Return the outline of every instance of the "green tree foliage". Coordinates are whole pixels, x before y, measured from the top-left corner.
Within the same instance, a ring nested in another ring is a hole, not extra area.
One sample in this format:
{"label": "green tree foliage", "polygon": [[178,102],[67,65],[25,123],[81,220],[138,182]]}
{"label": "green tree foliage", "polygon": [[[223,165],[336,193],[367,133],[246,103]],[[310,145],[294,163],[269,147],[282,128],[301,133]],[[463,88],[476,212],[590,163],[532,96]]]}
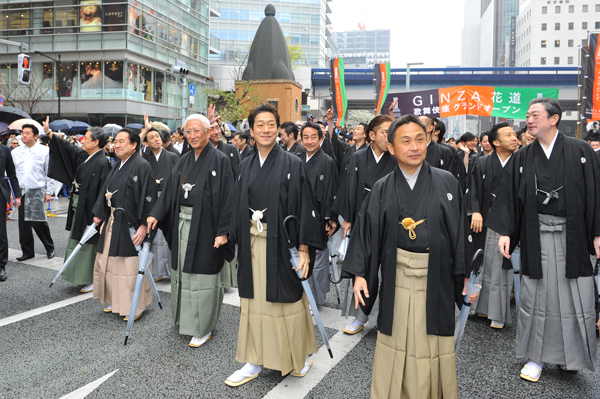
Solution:
{"label": "green tree foliage", "polygon": [[297,69],[300,64],[304,54],[304,51],[300,44],[291,44],[291,35],[286,36],[286,37],[286,42],[288,46],[288,49],[290,57],[290,61],[293,69]]}
{"label": "green tree foliage", "polygon": [[216,108],[216,114],[221,116],[222,120],[235,125],[239,121],[243,120],[249,108],[254,104],[261,102],[261,96],[257,94],[255,90],[248,81],[238,81],[236,84],[237,90],[227,91],[218,88],[210,87],[206,88],[207,101],[211,104],[215,104]]}

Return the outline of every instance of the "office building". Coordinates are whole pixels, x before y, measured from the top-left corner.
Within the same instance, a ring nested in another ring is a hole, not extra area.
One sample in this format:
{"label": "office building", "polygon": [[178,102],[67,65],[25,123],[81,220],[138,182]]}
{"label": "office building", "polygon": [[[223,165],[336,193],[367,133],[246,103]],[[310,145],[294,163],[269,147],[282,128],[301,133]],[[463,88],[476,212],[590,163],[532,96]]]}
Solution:
{"label": "office building", "polygon": [[333,34],[340,52],[340,57],[344,57],[344,64],[346,68],[373,68],[374,64],[390,62],[390,43],[391,37],[390,30],[368,30],[360,29],[351,31],[335,32]]}
{"label": "office building", "polygon": [[[53,118],[58,116],[58,94],[60,93],[61,117],[83,120],[92,125],[141,123],[145,112],[153,119],[163,120],[174,128],[185,115],[207,110],[203,87],[210,83],[208,70],[209,52],[218,52],[218,40],[209,36],[210,16],[218,16],[218,10],[207,0],[145,0],[133,2],[118,0],[60,0],[49,2],[0,0],[0,38],[27,44],[32,58],[32,77],[31,88],[41,92],[41,100],[32,112],[34,117],[49,114]],[[16,68],[18,48],[0,43],[0,94],[17,96],[26,90],[16,86]],[[166,71],[169,67],[178,63],[190,71],[186,79]],[[55,60],[60,56],[60,64],[34,51],[38,51]],[[190,90],[193,83],[195,90]]]}

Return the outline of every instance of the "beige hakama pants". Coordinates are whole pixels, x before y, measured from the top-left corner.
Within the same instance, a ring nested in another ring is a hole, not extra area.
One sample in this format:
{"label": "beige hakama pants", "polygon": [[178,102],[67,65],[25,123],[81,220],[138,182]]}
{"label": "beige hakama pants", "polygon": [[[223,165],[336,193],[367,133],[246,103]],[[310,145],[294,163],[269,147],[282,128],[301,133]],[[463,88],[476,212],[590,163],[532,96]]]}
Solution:
{"label": "beige hakama pants", "polygon": [[[130,309],[139,267],[139,260],[138,256],[128,257],[116,257],[108,256],[109,252],[112,233],[112,229],[114,220],[113,215],[114,208],[111,208],[111,215],[104,226],[105,232],[103,252],[97,253],[94,266],[93,291],[93,299],[99,299],[102,303],[106,302],[112,306],[112,313],[117,313],[122,316],[128,316]],[[149,282],[144,278],[139,300],[135,314],[138,315],[153,301],[153,294]],[[150,265],[148,273],[152,273],[152,265]]]}
{"label": "beige hakama pants", "polygon": [[428,260],[429,254],[413,253],[397,248],[397,264],[392,337],[378,332],[374,363],[371,394],[371,398],[458,398],[454,343],[454,337],[427,335],[426,328],[426,307]]}
{"label": "beige hakama pants", "polygon": [[256,227],[256,223],[251,221],[250,233],[251,237],[252,269],[254,298],[241,298],[241,309],[236,360],[241,363],[249,363],[280,371],[284,376],[294,370],[300,371],[304,367],[306,356],[318,352],[318,347],[314,329],[307,299],[305,294],[296,303],[274,303],[266,301],[266,272],[267,242],[267,225],[263,225],[264,230],[261,234]]}

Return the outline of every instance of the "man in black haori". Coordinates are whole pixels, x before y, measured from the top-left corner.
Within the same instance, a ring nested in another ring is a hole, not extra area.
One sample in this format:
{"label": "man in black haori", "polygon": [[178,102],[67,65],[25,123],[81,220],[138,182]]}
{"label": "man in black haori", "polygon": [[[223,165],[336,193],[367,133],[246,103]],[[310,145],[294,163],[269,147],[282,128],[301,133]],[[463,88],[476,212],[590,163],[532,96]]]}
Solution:
{"label": "man in black haori", "polygon": [[[330,211],[339,186],[337,170],[335,163],[328,155],[323,152],[320,146],[323,136],[320,126],[313,122],[306,122],[300,132],[305,151],[300,157],[305,165],[306,175],[311,185],[313,192],[326,234],[323,240],[334,234],[337,229],[338,215]],[[325,305],[326,295],[330,290],[329,269],[329,250],[316,250],[314,267],[311,276],[308,280],[317,305]]]}
{"label": "man in black haori", "polygon": [[[147,145],[141,155],[148,162],[152,169],[157,188],[157,194],[160,198],[168,178],[179,159],[180,155],[166,150],[163,145],[164,138],[168,138],[167,132],[153,128],[149,122],[147,115],[144,115],[145,126],[141,133],[141,137],[145,137],[147,141]],[[161,229],[157,232],[151,245],[151,251],[154,255],[153,264],[153,277],[155,281],[160,281],[162,278],[170,276],[171,264],[171,255],[168,244]]]}
{"label": "man in black haori", "polygon": [[[393,171],[397,164],[396,158],[388,151],[387,140],[388,129],[394,119],[387,115],[379,115],[370,122],[367,129],[372,143],[366,148],[355,152],[350,161],[348,169],[338,191],[333,207],[333,211],[339,214],[343,220],[342,238],[351,234],[353,225],[364,201],[377,181]],[[342,316],[352,316],[356,317],[342,330],[347,334],[355,334],[362,330],[369,319],[373,321],[377,318],[377,306],[371,317],[363,313],[361,309],[356,309],[352,302],[349,306],[346,301],[342,306]],[[348,290],[352,289],[349,283],[342,297],[346,300],[353,301],[353,297],[348,295]],[[345,310],[349,309],[348,315]]]}
{"label": "man in black haori", "polygon": [[[122,316],[128,316],[130,310],[134,287],[139,268],[138,253],[135,246],[142,245],[147,233],[146,220],[157,196],[155,179],[150,165],[137,153],[140,146],[140,136],[131,129],[123,128],[115,138],[115,152],[120,161],[115,164],[108,177],[92,210],[94,222],[101,228],[94,268],[94,298],[109,304],[103,311],[118,314]],[[153,295],[149,282],[144,280],[135,315],[136,320],[153,300]],[[135,231],[132,239],[130,235],[130,227]]]}
{"label": "man in black haori", "polygon": [[[70,234],[65,255],[66,260],[78,244],[87,226],[93,223],[93,215],[92,210],[101,192],[103,186],[111,170],[111,166],[103,150],[109,138],[100,127],[92,127],[86,132],[81,142],[83,147],[77,147],[52,132],[49,127],[47,118],[43,125],[44,130],[49,138],[49,161],[48,176],[68,186],[72,186],[67,216],[66,227]],[[94,266],[97,252],[96,248],[100,235],[93,235],[81,248],[62,275],[62,279],[82,286],[81,292],[93,292]]]}
{"label": "man in black haori", "polygon": [[466,254],[466,259],[471,259],[475,251],[479,249],[484,250],[484,262],[481,270],[482,276],[481,282],[482,286],[479,298],[471,307],[471,313],[490,319],[492,328],[502,329],[505,323],[511,323],[510,301],[514,278],[512,264],[510,260],[503,257],[497,249],[499,234],[491,229],[485,228],[485,223],[503,178],[507,174],[511,175],[513,166],[512,157],[514,152],[518,150],[518,140],[513,128],[504,121],[493,126],[487,136],[493,151],[489,155],[480,157],[476,160],[471,176],[470,191],[467,197],[470,202],[471,220],[470,228],[473,232],[467,235]]}
{"label": "man in black haori", "polygon": [[379,291],[378,333],[373,370],[371,398],[421,397],[428,398],[458,398],[454,341],[455,307],[455,294],[466,291],[462,213],[460,185],[452,174],[430,166],[425,160],[427,149],[426,126],[415,116],[407,115],[393,121],[388,133],[389,151],[397,160],[394,171],[378,181],[365,201],[354,224],[347,256],[343,266],[343,273],[354,277],[354,300],[369,314]]}
{"label": "man in black haori", "polygon": [[527,117],[528,132],[537,140],[515,153],[512,173],[505,175],[485,225],[500,234],[498,245],[502,255],[508,258],[518,242],[521,247],[521,290],[516,342],[517,358],[530,359],[520,372],[521,378],[534,382],[540,378],[543,363],[557,364],[564,370],[594,369],[597,348],[595,329],[596,319],[593,269],[590,254],[600,255],[600,176],[594,151],[584,141],[566,136],[557,129],[563,112],[557,100],[550,98],[536,98],[530,102]]}
{"label": "man in black haori", "polygon": [[[323,226],[302,161],[298,157],[283,150],[276,142],[280,123],[278,111],[270,104],[262,104],[251,111],[248,120],[258,151],[242,162],[236,186],[230,239],[238,245],[239,261],[238,276],[241,311],[236,360],[245,365],[226,379],[225,384],[238,387],[257,377],[263,367],[280,371],[283,376],[291,372],[291,376],[302,377],[310,370],[313,362],[307,357],[318,350],[317,342],[307,299],[296,271],[305,279],[310,276],[311,263],[316,249],[325,249]],[[292,266],[283,227],[284,218],[291,215],[297,216],[300,225],[294,222],[288,224],[292,243],[298,248],[300,259],[295,271]]]}
{"label": "man in black haori", "polygon": [[210,124],[207,118],[198,114],[192,114],[186,119],[185,128],[186,139],[194,150],[183,155],[166,180],[163,192],[148,219],[148,226],[152,229],[159,223],[164,232],[171,251],[171,262],[173,271],[171,275],[172,315],[174,322],[179,324],[180,334],[193,336],[188,346],[200,347],[210,338],[220,315],[224,294],[224,258],[233,259],[233,249],[227,238],[230,226],[233,199],[234,177],[228,157],[209,143],[209,130]]}

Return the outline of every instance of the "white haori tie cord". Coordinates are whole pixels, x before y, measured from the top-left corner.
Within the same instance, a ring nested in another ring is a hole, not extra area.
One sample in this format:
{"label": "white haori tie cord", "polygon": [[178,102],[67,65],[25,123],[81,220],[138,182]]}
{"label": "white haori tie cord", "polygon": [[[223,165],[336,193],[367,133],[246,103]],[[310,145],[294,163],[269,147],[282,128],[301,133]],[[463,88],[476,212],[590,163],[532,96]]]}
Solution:
{"label": "white haori tie cord", "polygon": [[265,209],[261,211],[257,211],[250,208],[249,208],[251,212],[253,212],[252,216],[252,220],[256,222],[259,233],[262,233],[264,229],[262,224],[261,221],[264,216],[264,212],[266,212],[266,207]]}

